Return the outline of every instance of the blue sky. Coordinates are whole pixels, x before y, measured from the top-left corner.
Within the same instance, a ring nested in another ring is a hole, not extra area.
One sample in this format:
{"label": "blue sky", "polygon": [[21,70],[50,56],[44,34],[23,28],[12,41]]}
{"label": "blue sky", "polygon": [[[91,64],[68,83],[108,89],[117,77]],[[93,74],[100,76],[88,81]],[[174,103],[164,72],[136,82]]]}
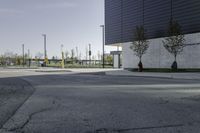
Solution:
{"label": "blue sky", "polygon": [[[29,49],[34,57],[37,52],[43,52],[43,39],[42,35],[43,33],[47,34],[47,45],[48,57],[50,58],[53,56],[60,56],[61,44],[64,44],[64,49],[70,51],[73,47],[74,50],[77,46],[82,53],[83,57],[85,56],[85,50],[89,43],[93,44],[92,45],[93,54],[98,51],[102,52],[102,36],[101,28],[98,26],[104,23],[104,0],[0,0],[0,55],[6,51],[12,51],[16,53],[21,53],[21,45],[25,43],[25,50]],[[107,52],[114,48],[106,47]]]}

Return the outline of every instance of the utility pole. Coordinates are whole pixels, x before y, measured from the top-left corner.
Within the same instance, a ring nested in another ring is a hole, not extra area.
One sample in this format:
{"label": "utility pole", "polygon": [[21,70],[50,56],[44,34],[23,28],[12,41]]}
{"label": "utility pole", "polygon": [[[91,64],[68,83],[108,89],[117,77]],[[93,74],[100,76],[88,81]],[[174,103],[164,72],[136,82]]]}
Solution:
{"label": "utility pole", "polygon": [[76,52],[77,60],[79,60],[79,53],[77,45],[76,47]]}
{"label": "utility pole", "polygon": [[88,47],[86,45],[86,66],[88,63]]}
{"label": "utility pole", "polygon": [[28,64],[30,68],[31,63],[30,52],[30,51],[28,48],[28,62],[30,64]]}
{"label": "utility pole", "polygon": [[61,67],[64,69],[65,65],[64,58],[63,46],[64,47],[62,43],[61,47],[61,51],[62,57]]}
{"label": "utility pole", "polygon": [[48,60],[47,57],[46,42],[46,34],[42,34],[42,35],[44,38],[44,65],[46,68],[47,60]]}
{"label": "utility pole", "polygon": [[28,48],[28,58],[30,58],[30,50]]}
{"label": "utility pole", "polygon": [[25,60],[24,51],[24,44],[22,44],[22,50],[23,62],[23,68],[25,64]]}
{"label": "utility pole", "polygon": [[91,44],[89,44],[89,65],[91,65],[91,53],[92,55],[91,48]]}
{"label": "utility pole", "polygon": [[103,62],[102,63],[104,69],[105,67],[104,61],[105,63],[104,58],[104,53],[105,39],[105,25],[101,25],[100,27],[102,28],[102,41],[103,49],[102,60]]}

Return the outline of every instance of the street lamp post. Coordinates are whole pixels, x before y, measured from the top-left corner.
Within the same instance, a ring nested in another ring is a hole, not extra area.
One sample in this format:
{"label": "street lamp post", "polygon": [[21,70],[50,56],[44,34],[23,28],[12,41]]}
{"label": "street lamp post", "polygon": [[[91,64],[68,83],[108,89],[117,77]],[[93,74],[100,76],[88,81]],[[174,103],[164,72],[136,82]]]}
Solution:
{"label": "street lamp post", "polygon": [[24,49],[24,44],[22,44],[22,50],[23,62],[23,68],[25,64],[25,60]]}
{"label": "street lamp post", "polygon": [[63,49],[64,45],[62,43],[61,48],[61,53],[62,57],[61,66],[64,70],[65,66],[64,55]]}
{"label": "street lamp post", "polygon": [[102,63],[104,69],[105,67],[104,61],[105,63],[104,58],[104,53],[105,39],[105,25],[101,25],[100,27],[102,28],[102,40],[103,44],[102,42],[103,47],[103,51],[102,58],[103,62]]}
{"label": "street lamp post", "polygon": [[28,63],[29,67],[31,66],[31,62],[30,53],[30,49],[28,49],[28,61],[29,65]]}
{"label": "street lamp post", "polygon": [[42,34],[42,35],[44,38],[44,66],[46,66],[47,62],[47,56],[46,43],[46,34]]}

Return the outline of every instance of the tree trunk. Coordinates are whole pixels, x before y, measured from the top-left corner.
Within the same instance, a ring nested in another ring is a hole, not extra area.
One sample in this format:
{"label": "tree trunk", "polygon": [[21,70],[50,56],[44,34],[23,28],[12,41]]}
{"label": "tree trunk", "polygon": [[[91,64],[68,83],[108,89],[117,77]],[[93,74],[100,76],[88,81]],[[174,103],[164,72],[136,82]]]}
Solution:
{"label": "tree trunk", "polygon": [[138,70],[139,72],[143,72],[143,65],[140,57],[140,60],[138,64]]}
{"label": "tree trunk", "polygon": [[171,67],[172,71],[177,71],[178,70],[178,66],[176,60],[175,60],[172,65]]}
{"label": "tree trunk", "polygon": [[177,54],[175,54],[174,57],[174,61],[171,67],[173,71],[177,71],[178,70],[177,59]]}
{"label": "tree trunk", "polygon": [[175,63],[177,60],[177,55],[175,53],[174,57]]}

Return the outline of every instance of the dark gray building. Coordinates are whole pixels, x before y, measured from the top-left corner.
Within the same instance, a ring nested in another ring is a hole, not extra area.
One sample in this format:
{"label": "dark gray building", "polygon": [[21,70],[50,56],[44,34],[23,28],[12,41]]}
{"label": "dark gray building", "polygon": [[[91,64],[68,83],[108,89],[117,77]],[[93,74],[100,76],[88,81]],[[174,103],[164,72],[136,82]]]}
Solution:
{"label": "dark gray building", "polygon": [[[120,45],[123,50],[123,67],[128,68],[137,67],[137,59],[134,55],[130,48],[131,43],[134,39],[134,30],[136,26],[144,25],[147,35],[148,39],[150,39],[150,48],[145,58],[144,56],[144,64],[146,61],[146,67],[156,68],[159,67],[165,68],[170,66],[173,59],[167,52],[163,49],[162,44],[163,37],[167,37],[167,29],[171,18],[179,22],[181,26],[186,39],[186,43],[191,44],[184,50],[183,55],[179,57],[179,63],[182,67],[186,67],[195,68],[200,67],[200,63],[189,62],[195,59],[199,59],[200,55],[196,50],[200,50],[199,45],[196,44],[200,42],[200,0],[105,0],[105,22],[106,30],[105,28],[106,41],[105,39],[107,45]],[[128,57],[132,59],[132,63],[126,61]]]}

